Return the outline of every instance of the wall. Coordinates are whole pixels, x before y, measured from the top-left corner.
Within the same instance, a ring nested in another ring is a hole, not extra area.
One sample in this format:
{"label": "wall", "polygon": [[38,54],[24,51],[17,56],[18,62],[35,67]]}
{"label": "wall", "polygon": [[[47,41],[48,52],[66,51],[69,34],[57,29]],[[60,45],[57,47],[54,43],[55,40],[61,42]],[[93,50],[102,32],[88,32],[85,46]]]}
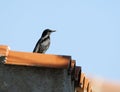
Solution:
{"label": "wall", "polygon": [[38,67],[34,67],[20,66],[8,65],[0,64],[0,92],[74,92],[74,83],[75,82],[71,81],[71,75],[68,75],[68,73],[67,69],[44,68]]}

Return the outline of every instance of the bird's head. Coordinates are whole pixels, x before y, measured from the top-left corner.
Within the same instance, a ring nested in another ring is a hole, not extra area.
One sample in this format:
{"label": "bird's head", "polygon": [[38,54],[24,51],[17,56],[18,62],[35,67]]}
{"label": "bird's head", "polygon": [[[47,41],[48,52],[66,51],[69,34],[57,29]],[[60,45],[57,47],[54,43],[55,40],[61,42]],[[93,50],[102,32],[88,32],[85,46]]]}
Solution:
{"label": "bird's head", "polygon": [[52,32],[56,32],[56,30],[46,29],[45,29],[42,34],[42,38],[43,37],[47,35],[48,35],[49,37]]}

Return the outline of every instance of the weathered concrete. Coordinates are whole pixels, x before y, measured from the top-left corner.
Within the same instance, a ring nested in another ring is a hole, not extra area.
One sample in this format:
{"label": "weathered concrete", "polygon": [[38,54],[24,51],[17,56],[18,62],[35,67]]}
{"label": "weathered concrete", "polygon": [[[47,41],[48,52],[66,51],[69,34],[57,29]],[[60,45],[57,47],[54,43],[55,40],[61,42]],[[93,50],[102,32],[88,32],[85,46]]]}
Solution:
{"label": "weathered concrete", "polygon": [[74,92],[74,85],[72,80],[71,82],[71,75],[68,75],[68,73],[66,69],[54,69],[48,68],[32,67],[20,66],[8,65],[0,64],[0,92]]}

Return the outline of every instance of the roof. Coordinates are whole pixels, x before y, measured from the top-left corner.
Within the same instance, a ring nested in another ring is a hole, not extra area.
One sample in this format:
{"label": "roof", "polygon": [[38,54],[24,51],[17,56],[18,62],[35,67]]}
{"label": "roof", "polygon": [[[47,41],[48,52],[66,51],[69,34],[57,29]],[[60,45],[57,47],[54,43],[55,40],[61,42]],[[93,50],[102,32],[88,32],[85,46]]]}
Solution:
{"label": "roof", "polygon": [[76,61],[74,60],[72,60],[71,56],[62,55],[58,55],[44,54],[37,53],[27,52],[14,51],[10,50],[9,46],[4,45],[0,45],[0,58],[5,58],[4,62],[3,63],[3,59],[0,59],[3,64],[21,65],[28,66],[44,67],[51,68],[68,69],[68,74],[71,75],[71,79],[75,82],[76,92],[84,92],[85,89],[88,92],[92,92],[91,85],[90,81],[88,79],[85,75],[85,74],[81,72],[81,68],[80,66],[76,66]]}

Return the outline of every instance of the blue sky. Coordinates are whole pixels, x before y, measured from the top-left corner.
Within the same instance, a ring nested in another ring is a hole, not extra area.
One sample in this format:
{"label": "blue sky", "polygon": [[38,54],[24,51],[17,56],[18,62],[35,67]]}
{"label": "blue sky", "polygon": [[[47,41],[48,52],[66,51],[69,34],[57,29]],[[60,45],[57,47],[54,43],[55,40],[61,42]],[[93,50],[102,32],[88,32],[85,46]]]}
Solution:
{"label": "blue sky", "polygon": [[58,0],[60,1],[54,0],[1,0],[0,3],[0,44],[4,44],[10,46],[11,50],[30,52],[32,52],[33,49],[37,41],[40,37],[43,30],[47,28],[54,29],[58,31],[50,36],[52,41],[49,50],[45,53],[49,54],[53,54],[68,55],[72,56],[72,59],[76,59],[77,65],[82,66],[82,71],[88,75],[99,76],[107,79],[116,80],[120,80],[120,24],[120,1],[118,0]]}

